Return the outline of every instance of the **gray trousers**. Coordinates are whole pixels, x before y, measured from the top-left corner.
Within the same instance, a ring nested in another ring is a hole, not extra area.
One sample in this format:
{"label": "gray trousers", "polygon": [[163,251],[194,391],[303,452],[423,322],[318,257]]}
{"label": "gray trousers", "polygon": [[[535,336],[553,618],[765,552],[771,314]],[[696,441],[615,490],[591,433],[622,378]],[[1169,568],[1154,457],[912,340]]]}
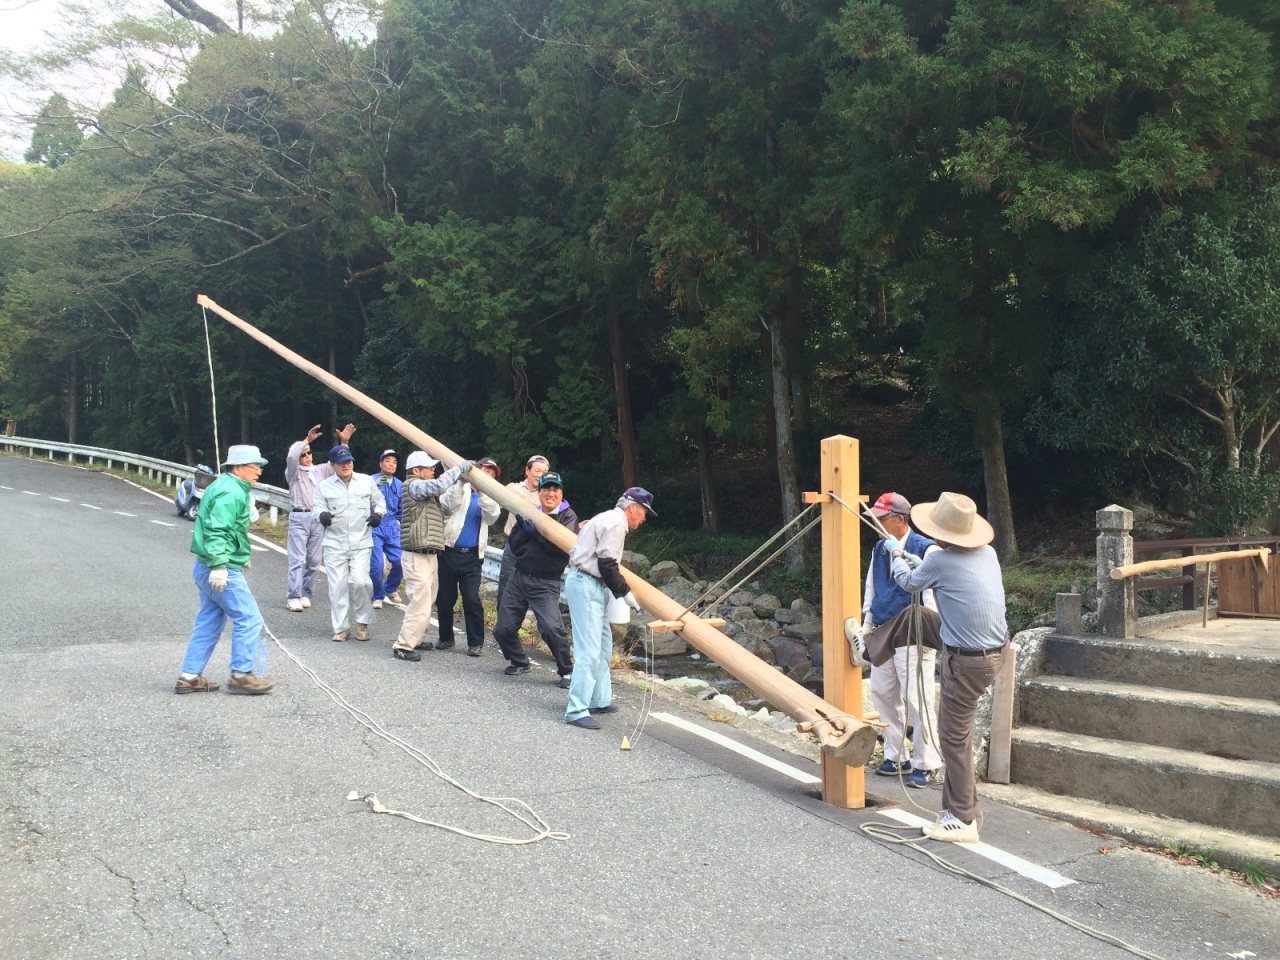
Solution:
{"label": "gray trousers", "polygon": [[559,602],[560,581],[528,576],[515,569],[514,564],[508,575],[506,587],[501,596],[493,635],[505,658],[513,664],[529,664],[528,654],[517,635],[527,611],[532,609],[537,623],[539,633],[555,658],[558,672],[562,676],[570,675],[573,669],[569,641]]}
{"label": "gray trousers", "polygon": [[504,547],[500,567],[500,572],[496,597],[496,604],[497,610],[501,611],[502,601],[511,573],[515,571],[515,560],[509,544]]}
{"label": "gray trousers", "polygon": [[946,768],[942,794],[942,807],[961,820],[968,822],[975,820],[980,812],[974,769],[973,742],[973,725],[978,701],[999,672],[1008,645],[984,655],[963,657],[944,648],[942,658],[938,730],[939,749]]}
{"label": "gray trousers", "polygon": [[311,598],[322,560],[322,544],[324,528],[309,512],[290,512],[287,546],[287,599]]}
{"label": "gray trousers", "polygon": [[354,618],[356,624],[372,625],[374,618],[372,606],[372,582],[370,572],[371,546],[350,551],[331,549],[325,551],[324,559],[326,576],[328,580],[332,625],[335,634],[350,629]]}

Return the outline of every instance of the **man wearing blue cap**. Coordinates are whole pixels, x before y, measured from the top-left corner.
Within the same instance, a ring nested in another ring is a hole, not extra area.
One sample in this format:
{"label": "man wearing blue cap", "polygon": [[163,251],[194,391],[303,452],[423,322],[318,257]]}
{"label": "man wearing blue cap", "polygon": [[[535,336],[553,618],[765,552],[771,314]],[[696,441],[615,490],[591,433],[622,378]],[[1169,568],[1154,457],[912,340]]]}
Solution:
{"label": "man wearing blue cap", "polygon": [[271,691],[273,684],[255,672],[255,661],[265,668],[265,652],[259,645],[263,619],[242,571],[250,564],[251,550],[248,538],[251,506],[251,487],[257,482],[267,461],[261,457],[258,447],[250,445],[232,445],[220,476],[206,489],[197,514],[190,550],[196,555],[192,576],[200,595],[200,606],[174,693],[181,694],[216,691],[220,685],[201,676],[229,618],[232,623],[231,675],[227,685],[230,693],[258,695]]}
{"label": "man wearing blue cap", "polygon": [[371,640],[370,625],[373,619],[370,559],[373,543],[371,530],[381,523],[386,511],[385,499],[371,477],[354,471],[354,459],[349,447],[343,444],[332,448],[328,457],[334,473],[321,482],[316,489],[313,513],[324,528],[324,562],[329,592],[334,642],[341,642],[349,639],[353,619],[357,641]]}
{"label": "man wearing blue cap", "polygon": [[626,583],[619,566],[627,533],[643,524],[649,514],[655,514],[652,494],[640,486],[626,490],[613,509],[597,515],[584,525],[568,558],[572,569],[566,582],[565,595],[569,606],[573,635],[574,664],[564,722],[585,729],[598,730],[601,725],[592,714],[612,713],[610,665],[613,643],[607,609],[611,597],[623,598],[636,612],[642,608]]}

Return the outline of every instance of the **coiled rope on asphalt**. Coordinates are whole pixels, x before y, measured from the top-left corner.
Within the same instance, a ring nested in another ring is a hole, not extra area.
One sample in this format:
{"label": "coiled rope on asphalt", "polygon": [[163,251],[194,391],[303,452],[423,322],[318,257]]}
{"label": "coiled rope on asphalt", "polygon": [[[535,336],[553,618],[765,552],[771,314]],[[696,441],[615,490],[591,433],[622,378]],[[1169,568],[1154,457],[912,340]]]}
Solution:
{"label": "coiled rope on asphalt", "polygon": [[489,797],[472,790],[444,771],[436,761],[424,751],[384,728],[376,719],[352,704],[296,655],[264,624],[264,631],[284,654],[291,660],[335,703],[359,724],[424,766],[436,777],[475,800],[494,806],[529,828],[531,836],[520,838],[478,833],[448,824],[422,818],[410,813],[385,807],[374,794],[362,794],[354,790],[347,794],[347,800],[365,803],[373,813],[397,816],[423,825],[437,828],[474,840],[503,845],[527,845],[549,839],[563,841],[570,839],[569,833],[552,829],[540,815],[521,799],[513,797]]}

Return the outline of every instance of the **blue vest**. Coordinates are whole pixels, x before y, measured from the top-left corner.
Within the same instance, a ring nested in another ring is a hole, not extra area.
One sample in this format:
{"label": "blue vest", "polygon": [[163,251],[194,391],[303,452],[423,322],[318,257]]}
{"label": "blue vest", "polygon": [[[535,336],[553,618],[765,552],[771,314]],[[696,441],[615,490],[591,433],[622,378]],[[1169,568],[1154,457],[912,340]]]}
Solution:
{"label": "blue vest", "polygon": [[[874,594],[870,612],[872,621],[878,626],[886,623],[911,604],[911,595],[899,587],[890,572],[891,561],[882,539],[874,546],[871,560]],[[926,549],[935,542],[911,529],[904,544],[906,552],[922,557]]]}

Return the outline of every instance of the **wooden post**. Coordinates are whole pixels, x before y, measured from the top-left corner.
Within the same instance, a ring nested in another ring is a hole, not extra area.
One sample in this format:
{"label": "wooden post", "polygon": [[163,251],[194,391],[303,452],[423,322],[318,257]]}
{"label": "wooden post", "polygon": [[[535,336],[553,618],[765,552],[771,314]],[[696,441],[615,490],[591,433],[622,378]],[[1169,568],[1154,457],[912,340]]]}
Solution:
{"label": "wooden post", "polygon": [[1010,643],[1000,670],[995,679],[993,689],[991,722],[989,738],[987,780],[996,783],[1010,783],[1011,737],[1018,647]]}
{"label": "wooden post", "polygon": [[[848,616],[861,616],[860,521],[849,509],[832,499],[822,504],[822,570],[824,698],[838,710],[859,718],[863,716],[862,671],[852,666],[843,624]],[[821,446],[821,492],[833,494],[855,509],[859,508],[859,442],[845,435],[823,439]],[[824,754],[822,764],[823,800],[840,808],[863,808],[865,804],[865,768],[846,765]]]}

